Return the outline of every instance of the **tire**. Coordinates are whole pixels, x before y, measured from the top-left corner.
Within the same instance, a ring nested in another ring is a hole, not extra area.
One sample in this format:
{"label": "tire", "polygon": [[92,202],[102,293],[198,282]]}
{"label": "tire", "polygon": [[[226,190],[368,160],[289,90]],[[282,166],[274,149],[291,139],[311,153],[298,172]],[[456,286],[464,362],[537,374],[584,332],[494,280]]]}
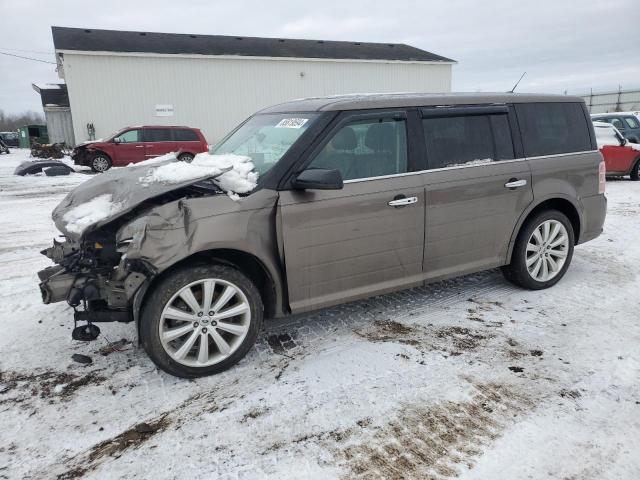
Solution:
{"label": "tire", "polygon": [[93,172],[99,173],[104,172],[108,170],[112,167],[112,162],[109,156],[103,153],[97,153],[92,156],[90,162],[90,166]]}
{"label": "tire", "polygon": [[[544,210],[531,218],[523,225],[516,240],[510,264],[501,268],[506,279],[512,283],[525,289],[536,290],[548,288],[556,284],[566,273],[572,258],[575,241],[575,235],[571,222],[564,214],[556,210]],[[548,222],[550,236],[554,233],[553,227],[562,228],[551,240],[550,245],[537,239],[544,239],[544,226]],[[560,239],[562,235],[566,235],[566,241],[552,248],[548,248],[553,245]],[[540,263],[540,269],[536,272],[537,263]],[[527,250],[528,245],[537,248]],[[548,275],[544,276],[546,265]],[[557,270],[552,270],[555,263]],[[534,231],[538,232],[534,237]],[[527,265],[529,259],[530,267]]]}
{"label": "tire", "polygon": [[640,180],[640,159],[638,159],[635,164],[630,173],[630,178],[632,181],[636,181]]}
{"label": "tire", "polygon": [[179,154],[178,160],[183,161],[187,163],[191,163],[193,161],[194,157],[195,156],[189,153],[184,153],[180,155]]}
{"label": "tire", "polygon": [[[260,331],[263,318],[263,305],[259,292],[253,283],[237,269],[224,265],[200,265],[180,269],[165,277],[150,293],[145,301],[141,316],[140,335],[143,347],[151,359],[159,368],[172,375],[184,378],[193,378],[216,374],[228,369],[241,360],[253,346]],[[207,311],[194,311],[183,298],[187,298],[193,306],[200,309],[204,306],[202,300],[205,293],[205,282],[215,282],[214,290],[208,289],[211,293],[210,312],[218,312],[210,316]],[[218,317],[229,313],[234,308],[240,313],[234,316]],[[184,292],[188,289],[192,293],[191,298]]]}

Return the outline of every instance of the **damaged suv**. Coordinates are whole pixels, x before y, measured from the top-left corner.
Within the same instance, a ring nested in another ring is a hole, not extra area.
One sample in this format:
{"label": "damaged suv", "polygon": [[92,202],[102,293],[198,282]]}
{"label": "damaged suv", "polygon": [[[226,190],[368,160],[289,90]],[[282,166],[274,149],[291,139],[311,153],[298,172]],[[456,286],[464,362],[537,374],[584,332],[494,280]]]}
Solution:
{"label": "damaged suv", "polygon": [[67,301],[75,310],[74,338],[94,339],[100,330],[93,323],[107,321],[135,322],[142,345],[156,365],[175,376],[192,377],[214,374],[233,366],[250,350],[259,333],[263,319],[306,311],[500,266],[508,280],[527,289],[549,288],[563,278],[576,246],[601,234],[606,211],[604,165],[583,100],[578,97],[506,94],[397,94],[342,96],[301,100],[270,107],[252,116],[207,153],[198,154],[191,163],[178,162],[174,157],[163,157],[94,177],[69,194],[53,212],[54,223],[66,238],[42,252],[58,264],[39,272],[44,303]]}

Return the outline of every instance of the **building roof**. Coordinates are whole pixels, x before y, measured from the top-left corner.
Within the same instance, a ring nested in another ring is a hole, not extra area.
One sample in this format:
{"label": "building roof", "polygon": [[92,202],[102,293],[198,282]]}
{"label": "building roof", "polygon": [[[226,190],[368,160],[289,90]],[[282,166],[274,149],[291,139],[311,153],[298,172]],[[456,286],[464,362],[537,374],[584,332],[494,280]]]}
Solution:
{"label": "building roof", "polygon": [[456,61],[404,44],[292,39],[280,38],[245,37],[124,31],[72,28],[52,26],[53,43],[56,50],[173,54],[224,55],[235,56],[274,57],[332,59],[345,59],[451,63]]}
{"label": "building roof", "polygon": [[33,83],[32,87],[36,92],[40,94],[43,107],[50,106],[68,107],[70,106],[66,84],[62,83],[56,84],[37,84]]}
{"label": "building roof", "polygon": [[266,108],[259,113],[300,112],[389,108],[400,108],[416,106],[430,106],[488,104],[523,103],[538,102],[584,102],[584,98],[564,95],[505,93],[444,93],[440,94],[426,93],[381,93],[379,94],[355,94],[318,97],[295,100]]}

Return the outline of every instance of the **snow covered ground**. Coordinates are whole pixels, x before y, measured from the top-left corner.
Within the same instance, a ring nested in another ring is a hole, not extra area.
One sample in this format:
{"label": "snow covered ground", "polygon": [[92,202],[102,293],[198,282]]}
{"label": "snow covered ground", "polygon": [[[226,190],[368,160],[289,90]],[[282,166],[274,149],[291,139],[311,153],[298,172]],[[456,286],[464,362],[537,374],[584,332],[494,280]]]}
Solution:
{"label": "snow covered ground", "polygon": [[[38,250],[47,247],[56,233],[49,214],[67,191],[88,177],[85,173],[64,177],[13,177],[12,170],[27,153],[17,150],[9,156],[0,155],[0,201],[2,205],[0,256],[0,478],[199,478],[248,479],[407,478],[633,480],[640,478],[640,288],[640,182],[608,181],[609,212],[603,236],[577,248],[568,274],[554,289],[537,292],[523,291],[507,284],[497,270],[269,323],[254,350],[239,365],[221,375],[193,381],[177,379],[158,371],[137,344],[133,325],[101,325],[103,333],[93,344],[71,341],[72,312],[65,304],[42,305],[35,273],[50,263]],[[94,361],[87,367],[71,361],[72,353],[88,354]]]}

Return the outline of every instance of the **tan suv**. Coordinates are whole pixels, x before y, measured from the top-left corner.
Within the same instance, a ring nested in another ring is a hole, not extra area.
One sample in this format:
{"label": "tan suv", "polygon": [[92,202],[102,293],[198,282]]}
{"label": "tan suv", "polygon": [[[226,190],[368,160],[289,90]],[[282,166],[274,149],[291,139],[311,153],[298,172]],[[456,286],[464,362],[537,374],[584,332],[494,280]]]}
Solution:
{"label": "tan suv", "polygon": [[[56,208],[52,217],[67,239],[42,252],[59,264],[39,272],[44,303],[66,300],[76,309],[75,320],[88,322],[74,329],[74,338],[93,339],[99,332],[93,321],[136,321],[143,346],[157,366],[174,375],[192,377],[214,374],[230,367],[244,356],[256,340],[263,318],[307,311],[499,266],[509,281],[528,289],[549,288],[562,278],[570,263],[575,246],[601,234],[605,217],[604,165],[583,100],[577,97],[515,94],[397,94],[342,96],[299,100],[265,109],[248,119],[215,147],[212,158],[249,158],[258,177],[256,188],[241,195],[224,195],[224,182],[209,178],[156,182],[139,189],[139,183],[157,165],[141,165],[109,172],[83,183]],[[83,230],[69,224],[71,209],[86,212]]]}

